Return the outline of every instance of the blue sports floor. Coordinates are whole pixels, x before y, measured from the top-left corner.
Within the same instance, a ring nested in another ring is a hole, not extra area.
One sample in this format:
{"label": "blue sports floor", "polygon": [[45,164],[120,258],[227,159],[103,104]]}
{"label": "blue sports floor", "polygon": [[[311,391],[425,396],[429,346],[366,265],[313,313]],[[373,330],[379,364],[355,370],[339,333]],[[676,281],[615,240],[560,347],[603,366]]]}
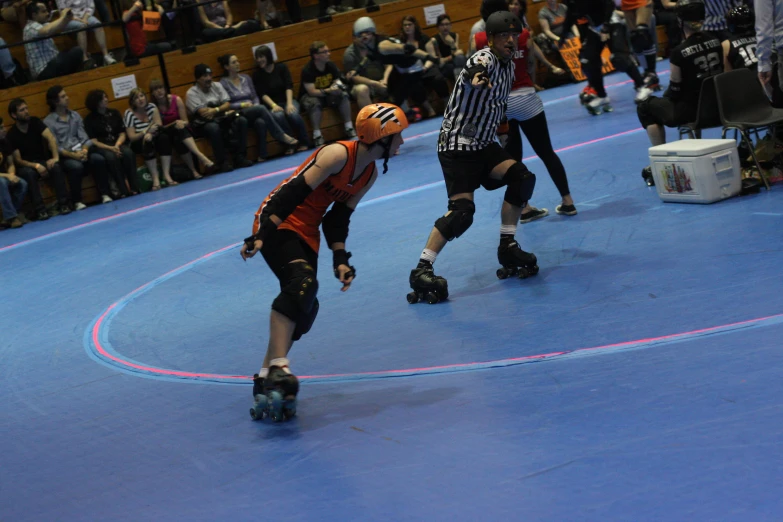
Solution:
{"label": "blue sports floor", "polygon": [[[519,227],[520,244],[538,256],[541,272],[535,279],[498,281],[496,254],[502,191],[478,193],[476,221],[466,234],[446,247],[435,270],[448,279],[452,298],[442,305],[407,305],[408,277],[435,219],[445,211],[446,197],[435,149],[439,121],[416,123],[404,134],[409,138],[353,216],[348,244],[359,278],[346,294],[331,274],[331,255],[321,256],[321,312],[311,332],[291,351],[292,369],[303,378],[298,417],[287,424],[250,421],[251,374],[259,368],[265,351],[269,308],[279,286],[259,256],[244,264],[237,251],[260,201],[305,155],[298,155],[0,233],[0,521],[284,520],[288,521],[511,520],[603,521],[610,520],[783,520],[783,365],[782,188],[706,206],[664,203],[640,180],[649,145],[636,117],[630,84],[609,86],[616,112],[592,118],[577,103],[578,84],[542,92],[553,140],[566,167],[579,215],[565,218],[553,213],[559,197],[540,160],[525,160],[539,178],[533,204],[550,209],[550,217]],[[627,79],[615,73],[606,80],[612,85]]]}

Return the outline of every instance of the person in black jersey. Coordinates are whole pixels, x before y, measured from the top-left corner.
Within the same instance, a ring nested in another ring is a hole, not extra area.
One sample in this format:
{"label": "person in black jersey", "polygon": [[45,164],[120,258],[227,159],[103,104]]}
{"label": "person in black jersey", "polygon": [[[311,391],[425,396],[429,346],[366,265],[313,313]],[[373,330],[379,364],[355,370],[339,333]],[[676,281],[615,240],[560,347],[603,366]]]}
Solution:
{"label": "person in black jersey", "polygon": [[722,42],[724,57],[724,70],[729,71],[735,69],[746,68],[757,71],[758,59],[756,54],[757,40],[754,24],[755,20],[754,14],[747,5],[741,4],[731,9],[726,16],[728,27],[732,36]]}
{"label": "person in black jersey", "polygon": [[438,158],[442,167],[449,199],[447,212],[435,222],[417,266],[410,273],[409,282],[413,291],[408,296],[408,302],[413,303],[423,299],[432,304],[448,298],[447,280],[433,273],[433,263],[448,241],[460,236],[471,226],[475,211],[474,192],[481,186],[491,191],[506,186],[501,213],[500,245],[498,249],[498,260],[503,267],[498,272],[499,277],[504,278],[511,274],[534,275],[538,270],[536,257],[520,248],[514,237],[522,209],[532,194],[536,178],[522,163],[515,160],[495,140],[495,135],[507,108],[507,102],[514,78],[514,57],[522,27],[520,20],[509,11],[498,11],[489,16],[486,25],[489,48],[482,49],[469,58],[458,80],[447,105],[438,140]]}
{"label": "person in black jersey", "polygon": [[[647,132],[650,142],[654,146],[666,143],[665,127],[675,127],[695,120],[702,81],[707,78],[724,72],[722,47],[720,40],[711,33],[701,31],[706,12],[704,0],[677,0],[676,12],[681,24],[685,39],[679,46],[672,51],[670,61],[670,84],[662,98],[651,97],[637,106],[638,118]],[[654,185],[651,168],[647,165],[641,173],[649,187]]]}

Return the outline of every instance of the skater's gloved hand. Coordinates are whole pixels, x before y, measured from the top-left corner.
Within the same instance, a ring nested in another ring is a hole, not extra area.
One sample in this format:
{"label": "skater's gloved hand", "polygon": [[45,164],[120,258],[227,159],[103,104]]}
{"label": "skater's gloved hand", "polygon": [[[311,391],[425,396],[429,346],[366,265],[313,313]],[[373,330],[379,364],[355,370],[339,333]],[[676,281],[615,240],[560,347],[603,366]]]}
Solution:
{"label": "skater's gloved hand", "polygon": [[343,285],[340,291],[344,292],[349,289],[351,284],[355,277],[355,271],[353,267],[343,264],[342,264],[335,268],[335,275]]}
{"label": "skater's gloved hand", "polygon": [[251,258],[262,248],[263,244],[262,240],[255,239],[254,241],[252,237],[245,240],[241,247],[240,254],[244,261]]}

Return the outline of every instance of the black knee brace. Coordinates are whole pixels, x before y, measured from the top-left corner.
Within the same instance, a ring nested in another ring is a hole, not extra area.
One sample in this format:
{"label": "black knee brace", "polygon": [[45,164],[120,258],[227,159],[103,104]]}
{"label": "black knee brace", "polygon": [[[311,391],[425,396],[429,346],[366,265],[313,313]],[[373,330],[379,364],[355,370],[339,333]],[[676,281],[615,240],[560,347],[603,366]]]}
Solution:
{"label": "black knee brace", "polygon": [[284,315],[293,321],[298,322],[301,315],[310,313],[316,299],[318,284],[314,269],[307,263],[298,262],[289,264],[286,268],[286,278],[282,285],[282,291],[273,302],[272,309]]}
{"label": "black knee brace", "polygon": [[450,200],[448,206],[449,213],[439,218],[435,223],[435,227],[449,242],[456,237],[460,237],[472,224],[475,211],[475,205],[472,200],[464,199],[457,199],[455,200]]}
{"label": "black knee brace", "polygon": [[630,32],[630,40],[633,51],[638,54],[643,54],[649,51],[655,47],[652,35],[649,26],[645,24],[640,24],[635,29]]}
{"label": "black knee brace", "polygon": [[317,297],[313,303],[312,307],[308,313],[301,313],[299,317],[296,321],[296,325],[292,337],[292,341],[297,341],[305,334],[309,332],[314,322],[319,310],[319,303]]}
{"label": "black knee brace", "polygon": [[535,175],[528,170],[521,162],[515,162],[507,171],[502,180],[507,186],[504,198],[505,201],[514,206],[521,207],[532,197],[536,179]]}

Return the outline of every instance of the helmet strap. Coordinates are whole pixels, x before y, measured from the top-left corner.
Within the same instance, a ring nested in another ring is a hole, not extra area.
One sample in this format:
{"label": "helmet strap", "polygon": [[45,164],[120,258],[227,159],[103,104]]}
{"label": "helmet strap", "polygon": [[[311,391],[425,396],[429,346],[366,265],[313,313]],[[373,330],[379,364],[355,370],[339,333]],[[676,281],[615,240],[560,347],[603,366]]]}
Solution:
{"label": "helmet strap", "polygon": [[383,168],[383,174],[387,173],[388,169],[388,162],[390,158],[390,151],[391,143],[393,139],[393,135],[385,138],[379,141],[380,145],[384,149],[384,153],[382,157],[384,159]]}

